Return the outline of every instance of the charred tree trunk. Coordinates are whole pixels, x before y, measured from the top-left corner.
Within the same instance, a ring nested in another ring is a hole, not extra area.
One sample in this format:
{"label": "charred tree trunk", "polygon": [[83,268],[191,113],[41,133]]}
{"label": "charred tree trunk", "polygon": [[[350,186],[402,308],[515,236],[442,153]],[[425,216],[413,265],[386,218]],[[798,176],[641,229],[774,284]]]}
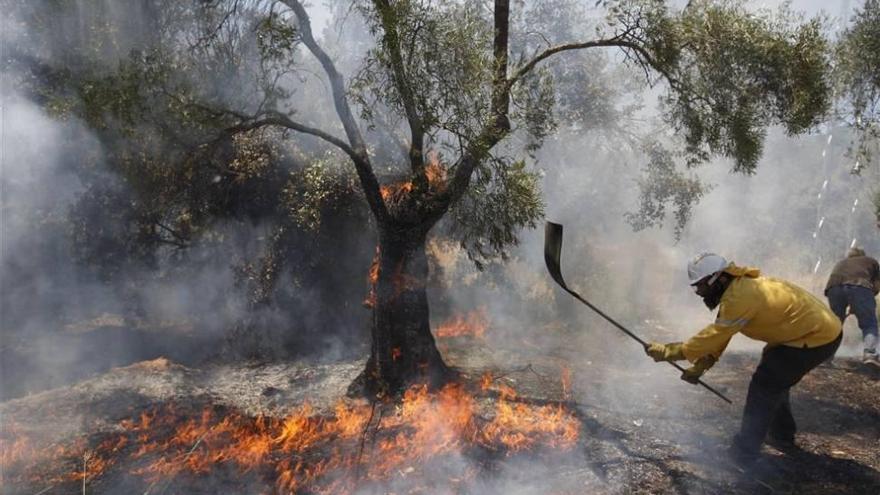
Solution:
{"label": "charred tree trunk", "polygon": [[[272,112],[265,113],[263,120],[236,127],[241,130],[257,125],[274,124],[318,137],[342,150],[350,157],[355,167],[367,202],[378,224],[379,236],[378,278],[375,283],[373,307],[371,354],[364,371],[348,390],[352,394],[382,395],[397,393],[411,383],[422,381],[434,387],[447,381],[452,373],[442,359],[430,330],[426,283],[428,272],[425,245],[427,232],[467,190],[473,172],[478,163],[487,157],[490,149],[510,132],[508,110],[512,85],[538,62],[538,57],[512,78],[508,77],[509,0],[495,0],[493,53],[495,58],[490,119],[458,160],[453,178],[449,181],[441,179],[432,185],[425,166],[425,123],[414,92],[415,88],[403,56],[395,6],[386,0],[373,1],[382,27],[382,45],[390,64],[392,79],[409,124],[411,137],[409,153],[412,176],[406,188],[381,186],[373,170],[367,147],[347,100],[345,82],[332,60],[314,39],[308,14],[299,0],[281,0],[296,14],[301,40],[320,63],[329,80],[337,113],[345,131],[347,142],[328,133],[292,120],[289,115]],[[547,49],[544,58],[554,53]]]}
{"label": "charred tree trunk", "polygon": [[413,383],[425,383],[431,388],[435,388],[447,382],[454,375],[444,362],[437,348],[429,323],[429,309],[426,288],[428,266],[425,248],[427,229],[423,228],[397,229],[391,228],[380,228],[378,260],[378,276],[374,283],[372,306],[373,317],[371,323],[371,352],[364,371],[351,385],[349,395],[364,395],[373,398],[397,394]]}

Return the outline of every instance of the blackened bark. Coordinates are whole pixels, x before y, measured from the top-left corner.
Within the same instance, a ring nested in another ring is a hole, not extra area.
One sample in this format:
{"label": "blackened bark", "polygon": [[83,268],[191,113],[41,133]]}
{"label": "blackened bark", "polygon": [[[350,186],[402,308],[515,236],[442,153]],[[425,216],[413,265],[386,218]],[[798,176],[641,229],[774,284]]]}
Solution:
{"label": "blackened bark", "polygon": [[412,384],[423,383],[434,389],[447,382],[454,375],[443,360],[430,329],[426,282],[428,275],[428,268],[425,246],[427,230],[423,228],[397,229],[380,227],[378,280],[375,285],[371,331],[372,343],[370,356],[362,373],[349,388],[349,395],[364,395],[370,398],[383,397],[400,393]]}

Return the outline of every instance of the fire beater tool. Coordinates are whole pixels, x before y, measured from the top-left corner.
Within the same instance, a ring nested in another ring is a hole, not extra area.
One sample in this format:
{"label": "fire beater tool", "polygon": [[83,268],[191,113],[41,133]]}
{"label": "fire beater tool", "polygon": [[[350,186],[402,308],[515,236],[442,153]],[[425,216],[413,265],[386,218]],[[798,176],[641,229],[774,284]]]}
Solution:
{"label": "fire beater tool", "polygon": [[[561,272],[561,250],[563,238],[563,225],[547,221],[545,229],[545,247],[544,252],[545,262],[552,277],[562,288],[620,330],[641,344],[644,348],[648,348],[648,343],[612,318],[567,286]],[[726,396],[701,380],[697,383],[728,403],[733,403]],[[684,373],[684,368],[674,362],[669,361],[669,364]]]}

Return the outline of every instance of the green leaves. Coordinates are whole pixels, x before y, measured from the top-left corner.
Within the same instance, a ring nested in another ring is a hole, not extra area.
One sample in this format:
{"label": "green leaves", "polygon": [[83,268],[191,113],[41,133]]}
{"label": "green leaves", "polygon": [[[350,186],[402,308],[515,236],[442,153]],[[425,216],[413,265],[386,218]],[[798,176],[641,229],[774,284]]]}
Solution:
{"label": "green leaves", "polygon": [[556,99],[556,93],[553,78],[547,70],[536,70],[528,75],[512,92],[512,115],[515,122],[519,122],[525,131],[526,142],[524,148],[527,153],[533,153],[539,149],[543,143],[544,138],[554,132],[557,127],[557,120],[554,114]]}
{"label": "green leaves", "polygon": [[358,191],[355,177],[345,172],[346,166],[339,156],[327,153],[324,157],[317,158],[301,170],[291,173],[281,192],[281,203],[291,221],[303,231],[313,233],[318,232],[322,225],[322,220],[328,211],[360,208],[364,207],[362,195]]}
{"label": "green leaves", "polygon": [[[483,124],[490,100],[492,26],[488,21],[485,10],[475,3],[444,1],[427,3],[406,1],[394,3],[389,12],[384,13],[364,7],[362,11],[377,39],[376,47],[371,50],[351,84],[352,96],[361,108],[361,116],[371,125],[400,122],[404,113],[402,96],[394,81],[394,68],[390,55],[388,43],[396,42],[400,49],[405,75],[405,83],[426,132],[430,137],[448,133],[466,139],[476,137]],[[382,14],[387,17],[383,20],[396,28],[395,37],[389,37],[382,27]]]}
{"label": "green leaves", "polygon": [[671,203],[674,208],[674,236],[679,239],[692,213],[693,207],[712,187],[700,181],[694,174],[686,175],[677,168],[673,154],[656,143],[648,143],[644,151],[649,159],[643,170],[643,176],[639,181],[640,192],[639,207],[636,212],[629,212],[625,214],[626,221],[637,231],[662,224],[666,217],[668,204]]}
{"label": "green leaves", "polygon": [[748,12],[741,1],[716,2],[694,1],[681,11],[673,14],[655,2],[623,2],[640,4],[642,21],[635,24],[629,16],[621,14],[620,21],[626,30],[624,36],[645,50],[634,55],[642,65],[661,74],[668,83],[669,88],[664,99],[666,120],[678,131],[683,133],[689,163],[694,164],[705,161],[714,154],[733,158],[736,172],[752,173],[759,159],[768,126],[781,125],[791,134],[804,132],[820,122],[829,108],[830,99],[828,49],[819,19],[805,22],[784,8],[775,15]]}
{"label": "green leaves", "polygon": [[261,56],[265,59],[281,60],[292,56],[294,50],[298,43],[297,31],[291,24],[282,18],[278,12],[272,11],[258,21],[254,30]]}
{"label": "green leaves", "polygon": [[471,186],[461,201],[450,210],[451,222],[448,226],[451,235],[456,237],[478,269],[482,269],[488,261],[498,258],[505,259],[509,248],[518,244],[518,231],[525,227],[534,228],[537,221],[544,216],[544,204],[541,196],[538,173],[528,170],[525,161],[502,157],[492,157],[476,170]]}
{"label": "green leaves", "polygon": [[846,123],[855,130],[857,137],[854,146],[854,157],[863,167],[875,159],[880,143],[880,0],[867,0],[862,8],[856,12],[851,26],[842,33],[840,40],[835,49],[835,79],[841,99],[840,106],[840,113]]}

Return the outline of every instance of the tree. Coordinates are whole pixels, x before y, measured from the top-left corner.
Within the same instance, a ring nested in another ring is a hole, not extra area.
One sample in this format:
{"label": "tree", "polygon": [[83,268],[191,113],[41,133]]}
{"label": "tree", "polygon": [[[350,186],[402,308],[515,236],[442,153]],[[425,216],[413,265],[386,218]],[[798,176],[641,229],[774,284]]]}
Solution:
{"label": "tree", "polygon": [[[653,153],[666,168],[672,156],[692,166],[717,155],[733,158],[735,171],[749,173],[756,167],[767,126],[781,125],[791,133],[807,131],[827,108],[826,46],[818,20],[805,21],[785,10],[776,15],[750,13],[741,1],[695,1],[675,10],[656,0],[599,1],[606,15],[592,34],[578,26],[580,17],[559,16],[558,11],[579,13],[576,1],[524,2],[495,1],[492,8],[476,0],[375,0],[350,3],[370,33],[366,54],[347,80],[338,65],[348,54],[333,56],[314,36],[308,12],[300,0],[235,0],[228,2],[205,2],[180,18],[196,25],[177,38],[187,42],[181,51],[149,53],[148,64],[135,64],[153,76],[146,111],[161,104],[170,106],[185,126],[200,150],[222,153],[228,144],[274,128],[287,141],[305,149],[307,136],[316,139],[352,165],[378,237],[371,328],[371,351],[364,370],[351,391],[372,395],[393,394],[416,380],[439,386],[453,375],[437,349],[429,327],[425,241],[444,218],[477,264],[505,254],[523,227],[533,226],[543,213],[537,178],[528,165],[532,154],[563,118],[575,128],[588,129],[603,117],[600,93],[559,92],[557,85],[576,85],[582,76],[570,67],[580,63],[579,54],[606,52],[664,89],[663,117],[675,134],[675,153]],[[329,84],[333,116],[311,99],[297,99],[290,75],[310,68],[303,52],[311,56]],[[207,180],[229,163],[209,153],[170,170]],[[234,88],[198,84],[212,72],[227,73]],[[680,201],[660,190],[656,202]],[[241,86],[242,75],[254,75],[255,83]],[[554,22],[554,29],[540,29],[544,21]],[[199,188],[183,187],[188,198]]]}
{"label": "tree", "polygon": [[[202,2],[136,0],[84,5],[74,0],[43,0],[35,2],[2,2],[11,16],[3,65],[16,96],[37,104],[64,127],[66,121],[81,131],[78,138],[55,139],[53,144],[63,149],[65,171],[74,177],[61,195],[38,208],[17,205],[32,238],[47,241],[27,253],[12,253],[3,268],[15,274],[15,295],[27,300],[34,293],[24,281],[51,278],[62,303],[43,302],[11,306],[2,317],[33,319],[32,306],[42,304],[42,313],[63,320],[89,318],[106,311],[122,314],[132,324],[152,324],[161,319],[194,321],[202,329],[225,329],[226,349],[239,356],[288,357],[323,349],[327,341],[343,337],[363,323],[363,284],[349,284],[341,289],[335,281],[360,272],[373,255],[371,232],[352,228],[370,222],[354,178],[341,172],[338,158],[286,137],[280,129],[266,127],[244,132],[227,129],[230,120],[198,102],[221,100],[230,108],[258,104],[260,98],[284,94],[281,88],[264,92],[267,83],[285,72],[288,60],[274,61],[271,51],[278,47],[260,44],[265,29],[260,3],[236,2],[235,23],[221,24],[222,12]],[[178,314],[164,314],[152,303],[151,287],[188,288],[191,300]],[[113,297],[89,298],[86,305],[64,294],[81,288],[92,280]],[[60,263],[76,275],[64,280],[52,266]],[[31,261],[26,265],[14,262],[20,258]],[[338,300],[357,302],[339,306]]]}
{"label": "tree", "polygon": [[[551,128],[548,113],[553,97],[551,77],[539,68],[543,61],[577,50],[617,48],[632,66],[645,71],[647,78],[659,78],[666,85],[665,114],[669,123],[683,135],[683,149],[690,164],[718,154],[734,158],[736,171],[749,172],[757,165],[766,126],[781,123],[791,134],[808,130],[827,107],[825,44],[818,21],[800,22],[788,12],[775,19],[750,13],[738,2],[694,2],[677,12],[656,1],[602,2],[608,10],[608,24],[594,40],[564,42],[531,50],[535,46],[523,42],[513,54],[510,1],[497,0],[489,13],[480,2],[423,2],[375,0],[356,4],[376,39],[349,93],[345,79],[313,35],[309,16],[301,1],[283,0],[289,11],[273,13],[279,22],[294,27],[294,36],[318,61],[330,83],[333,103],[345,138],[309,125],[280,110],[266,107],[242,118],[239,129],[277,126],[317,137],[341,150],[354,166],[379,234],[371,353],[358,384],[371,394],[396,392],[415,379],[439,385],[451,376],[430,334],[425,283],[428,267],[424,248],[427,235],[446,214],[483,194],[486,206],[495,202],[485,185],[495,183],[527,203],[514,211],[493,209],[469,213],[481,231],[473,246],[497,253],[515,240],[515,228],[533,223],[541,213],[534,186],[515,155],[512,136],[532,136],[529,145],[536,146]],[[406,181],[381,185],[362,127],[378,124],[377,107],[383,110],[399,121],[405,134]],[[353,110],[355,103],[361,108],[360,121]]]}
{"label": "tree", "polygon": [[[855,172],[859,173],[877,159],[878,147],[880,140],[880,3],[876,0],[867,0],[862,7],[853,14],[852,23],[842,34],[837,44],[835,53],[837,89],[844,123],[853,130],[855,135],[854,154],[856,161]],[[874,198],[876,215],[880,227],[880,188]]]}

